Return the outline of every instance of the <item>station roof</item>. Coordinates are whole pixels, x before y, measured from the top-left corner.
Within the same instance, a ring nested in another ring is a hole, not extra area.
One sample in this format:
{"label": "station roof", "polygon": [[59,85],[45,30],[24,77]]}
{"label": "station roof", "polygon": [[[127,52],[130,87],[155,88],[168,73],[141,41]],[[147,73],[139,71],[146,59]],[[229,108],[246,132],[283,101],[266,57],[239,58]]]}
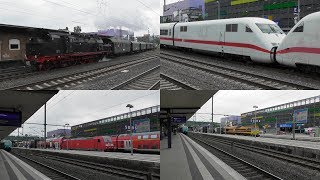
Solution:
{"label": "station roof", "polygon": [[[60,91],[49,90],[51,91],[0,91],[0,109],[3,110],[12,110],[21,111],[22,113],[22,123],[23,123],[28,119],[39,109],[50,99],[56,94]],[[5,126],[1,126],[0,124],[0,139],[2,139],[6,137],[16,129],[18,127]]]}
{"label": "station roof", "polygon": [[211,90],[198,90],[196,91],[192,90],[188,90],[170,91],[164,90],[160,92],[160,106],[161,110],[160,119],[166,119],[168,111],[171,115],[176,116],[184,116],[188,119],[194,115],[212,96],[218,92],[219,91]]}

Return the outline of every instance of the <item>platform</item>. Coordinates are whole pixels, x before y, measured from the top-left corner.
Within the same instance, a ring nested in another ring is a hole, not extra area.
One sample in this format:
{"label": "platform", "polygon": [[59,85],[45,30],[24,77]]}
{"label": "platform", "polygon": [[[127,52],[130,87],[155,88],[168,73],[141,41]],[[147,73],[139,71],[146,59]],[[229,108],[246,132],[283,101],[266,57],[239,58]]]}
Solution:
{"label": "platform", "polygon": [[320,143],[318,142],[314,142],[302,140],[281,139],[277,138],[255,137],[257,138],[250,136],[232,135],[224,134],[213,134],[205,133],[205,134],[219,137],[224,138],[231,138],[242,142],[240,143],[244,143],[252,145],[276,150],[284,152],[288,152],[288,153],[305,157],[314,158],[320,159]]}
{"label": "platform", "polygon": [[[38,151],[50,152],[59,153],[73,154],[90,156],[94,156],[110,158],[117,159],[124,159],[138,161],[151,162],[156,163],[160,163],[160,155],[143,154],[139,154],[135,153],[132,155],[130,153],[112,152],[91,151],[87,151],[71,150],[64,150],[44,149],[34,149],[30,148],[29,150]],[[27,149],[25,148],[13,148],[16,149]]]}
{"label": "platform", "polygon": [[49,180],[51,178],[49,178],[26,163],[9,153],[3,150],[0,150],[0,179],[3,180],[41,180],[45,179]]}
{"label": "platform", "polygon": [[126,168],[133,169],[160,174],[160,155],[142,154],[136,154],[131,155],[130,153],[112,152],[89,151],[67,150],[42,149],[24,148],[16,148],[16,147],[11,150],[15,153],[28,155],[29,153],[34,155],[41,154],[46,154],[50,155],[63,157],[77,159],[97,163],[112,165],[118,167],[122,167]]}
{"label": "platform", "polygon": [[160,175],[161,179],[180,180],[205,180],[209,179],[222,180],[226,179],[231,180],[235,179],[240,180],[245,179],[244,177],[223,162],[201,146],[183,134],[172,135],[172,148],[167,148],[167,140],[165,137],[161,142],[161,152],[160,150],[161,158],[161,173]]}

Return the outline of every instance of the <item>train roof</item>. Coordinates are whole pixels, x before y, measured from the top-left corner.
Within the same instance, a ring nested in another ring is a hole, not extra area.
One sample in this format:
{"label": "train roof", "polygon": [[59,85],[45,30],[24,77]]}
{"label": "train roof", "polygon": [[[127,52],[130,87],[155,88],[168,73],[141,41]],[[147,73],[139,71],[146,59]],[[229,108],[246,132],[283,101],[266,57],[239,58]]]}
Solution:
{"label": "train roof", "polygon": [[171,27],[175,24],[178,24],[175,26],[192,25],[199,25],[204,24],[202,25],[209,24],[217,24],[234,23],[246,23],[250,22],[253,23],[269,23],[267,24],[273,23],[271,24],[276,24],[276,23],[268,19],[261,18],[257,17],[244,17],[240,18],[235,18],[227,19],[213,20],[197,21],[191,22],[167,23],[160,24],[160,27]]}

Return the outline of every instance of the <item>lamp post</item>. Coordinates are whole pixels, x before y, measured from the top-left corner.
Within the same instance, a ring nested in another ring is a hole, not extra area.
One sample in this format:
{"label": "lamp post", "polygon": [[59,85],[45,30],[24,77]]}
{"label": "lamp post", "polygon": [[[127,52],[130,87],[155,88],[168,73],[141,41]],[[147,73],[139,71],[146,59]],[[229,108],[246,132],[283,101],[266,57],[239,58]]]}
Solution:
{"label": "lamp post", "polygon": [[298,17],[297,21],[300,21],[300,0],[298,0],[298,11],[297,15],[298,13]]}
{"label": "lamp post", "polygon": [[[66,127],[70,126],[69,125],[67,122],[64,126],[64,128]],[[68,149],[68,140],[67,142],[67,151]],[[66,130],[64,129],[65,132],[65,137],[66,135]]]}
{"label": "lamp post", "polygon": [[292,130],[293,136],[293,140],[295,140],[295,114],[293,111],[292,116]]}
{"label": "lamp post", "polygon": [[129,104],[128,103],[126,107],[130,108],[129,109],[130,115],[130,143],[131,155],[133,155],[133,149],[132,134],[132,122],[131,121],[132,117],[131,108],[133,108],[133,105]]}
{"label": "lamp post", "polygon": [[215,2],[218,4],[218,19],[220,19],[220,2],[218,1]]}
{"label": "lamp post", "polygon": [[[255,123],[255,131],[257,127],[256,126],[256,120],[257,122],[256,115],[257,114],[256,109],[259,107],[255,105],[255,106],[252,107],[255,109],[255,121],[254,119]],[[255,134],[255,139],[256,137],[256,132]]]}

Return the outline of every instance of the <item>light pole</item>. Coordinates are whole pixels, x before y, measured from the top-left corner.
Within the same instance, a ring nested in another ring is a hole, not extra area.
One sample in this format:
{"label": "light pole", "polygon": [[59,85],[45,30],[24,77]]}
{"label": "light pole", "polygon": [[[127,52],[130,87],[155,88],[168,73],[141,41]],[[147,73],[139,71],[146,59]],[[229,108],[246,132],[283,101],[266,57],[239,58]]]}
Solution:
{"label": "light pole", "polygon": [[[256,109],[259,107],[255,105],[255,106],[252,107],[255,109],[255,121],[254,119],[255,123],[255,131],[257,129],[256,124],[257,119],[256,118],[256,113],[257,115]],[[255,139],[256,137],[256,132],[255,134]]]}
{"label": "light pole", "polygon": [[298,0],[298,14],[297,12],[298,16],[297,22],[301,21],[300,20],[300,0]]}
{"label": "light pole", "polygon": [[218,19],[220,19],[220,2],[218,1],[215,2],[218,4]]}
{"label": "light pole", "polygon": [[293,136],[293,140],[295,140],[295,114],[293,111],[292,116],[292,130]]}
{"label": "light pole", "polygon": [[[69,125],[67,122],[64,126],[64,127],[68,127]],[[68,149],[68,139],[67,141],[67,151]],[[66,129],[65,131],[65,138],[66,136]],[[59,144],[59,146],[60,146],[60,145]]]}
{"label": "light pole", "polygon": [[131,108],[133,108],[133,105],[129,104],[128,103],[126,107],[130,108],[129,109],[130,115],[130,143],[131,155],[133,155],[133,149],[132,134],[132,122],[131,121],[132,117]]}

